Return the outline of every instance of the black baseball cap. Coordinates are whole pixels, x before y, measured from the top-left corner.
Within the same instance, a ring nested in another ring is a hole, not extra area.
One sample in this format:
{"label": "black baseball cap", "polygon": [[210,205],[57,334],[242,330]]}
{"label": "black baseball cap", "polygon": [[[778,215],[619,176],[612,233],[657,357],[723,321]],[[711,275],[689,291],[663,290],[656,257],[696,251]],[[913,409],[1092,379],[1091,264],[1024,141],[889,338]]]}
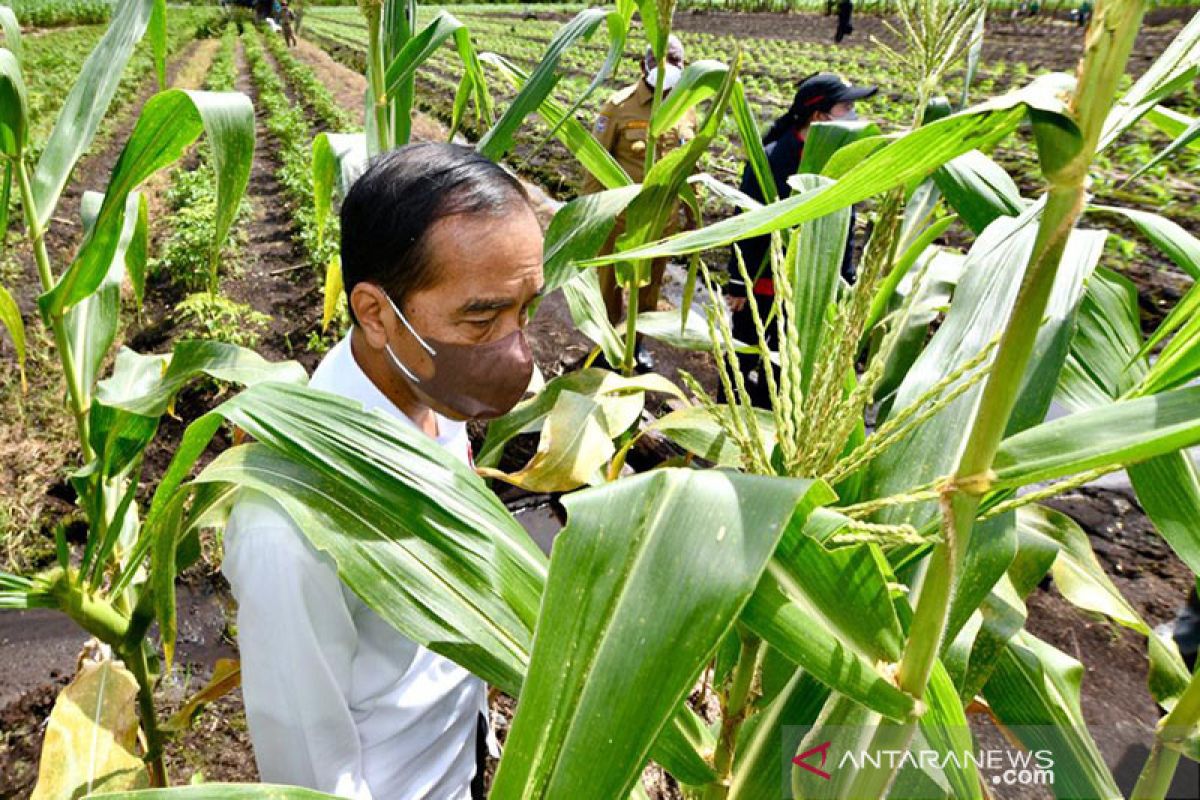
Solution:
{"label": "black baseball cap", "polygon": [[854,86],[836,74],[824,72],[815,74],[803,80],[798,86],[792,106],[793,111],[825,110],[840,102],[852,102],[872,96],[878,92],[878,86]]}

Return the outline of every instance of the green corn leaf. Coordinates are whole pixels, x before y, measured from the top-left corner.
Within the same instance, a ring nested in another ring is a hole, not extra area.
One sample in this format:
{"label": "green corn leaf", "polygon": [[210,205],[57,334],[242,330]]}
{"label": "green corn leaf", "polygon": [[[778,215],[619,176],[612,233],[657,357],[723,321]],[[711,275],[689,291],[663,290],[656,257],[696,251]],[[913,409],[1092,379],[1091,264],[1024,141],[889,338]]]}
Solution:
{"label": "green corn leaf", "polygon": [[335,189],[345,196],[354,181],[367,166],[367,142],[365,134],[322,133],[313,139],[312,152],[312,175],[314,214],[318,248],[322,242],[331,209],[333,194]]}
{"label": "green corn leaf", "polygon": [[148,27],[152,48],[154,66],[158,84],[158,91],[164,91],[167,87],[166,63],[168,46],[167,13],[166,0],[154,0]]}
{"label": "green corn leaf", "polygon": [[725,79],[729,69],[723,62],[712,60],[699,60],[687,65],[674,88],[658,107],[650,121],[650,135],[656,138],[673,128],[682,118],[687,111],[696,107],[699,103],[716,95]]}
{"label": "green corn leaf", "polygon": [[[1159,105],[1147,112],[1144,119],[1156,128],[1171,138],[1178,138],[1194,124],[1194,119],[1167,106]],[[1200,150],[1200,141],[1192,141],[1187,144],[1188,149]]]}
{"label": "green corn leaf", "polygon": [[[590,133],[579,121],[569,116],[563,106],[548,93],[541,100],[536,110],[546,124],[556,131],[556,136],[588,171],[608,190],[631,185],[632,181],[615,159]],[[510,61],[495,53],[484,53],[479,56],[481,62],[495,66],[509,82],[523,91],[530,85],[528,75]]]}
{"label": "green corn leaf", "polygon": [[[738,131],[744,154],[754,173],[758,182],[762,196],[769,203],[778,199],[778,192],[761,137],[754,113],[746,97],[744,84],[740,80],[735,84],[730,106]],[[718,186],[725,187],[723,183],[717,182]],[[734,191],[732,187],[726,187]]]}
{"label": "green corn leaf", "polygon": [[1117,140],[1120,135],[1131,127],[1146,114],[1157,106],[1160,100],[1190,85],[1200,71],[1200,16],[1193,16],[1156,60],[1111,109],[1106,119],[1098,145],[1098,151],[1104,150]]}
{"label": "green corn leaf", "polygon": [[19,63],[23,57],[23,44],[20,24],[13,10],[8,6],[0,6],[0,28],[4,35],[4,47],[13,52]]}
{"label": "green corn leaf", "polygon": [[599,346],[609,364],[620,364],[624,356],[624,344],[609,321],[607,309],[600,291],[600,285],[597,271],[589,269],[582,271],[561,287],[573,321],[578,330]]}
{"label": "green corn leaf", "polygon": [[1057,93],[1063,86],[1063,76],[1051,75],[1038,80],[1026,88],[922,127],[897,139],[861,161],[831,186],[808,193],[803,193],[703,228],[617,254],[591,259],[584,266],[606,264],[618,260],[646,259],[691,253],[728,245],[737,240],[761,235],[816,219],[885,191],[923,177],[936,168],[966,152],[984,147],[1003,138],[1024,118],[1028,108],[1036,108],[1050,114],[1065,112]]}
{"label": "green corn leaf", "polygon": [[11,50],[0,48],[0,153],[10,159],[21,158],[26,148],[28,137],[28,110],[27,93],[17,56]]}
{"label": "green corn leaf", "polygon": [[1122,401],[1047,422],[1009,437],[1002,442],[993,463],[993,489],[1014,488],[1034,482],[1058,478],[1098,467],[1140,462],[1200,443],[1200,386]]}
{"label": "green corn leaf", "polygon": [[1136,171],[1127,181],[1132,181],[1175,154],[1180,150],[1191,145],[1195,142],[1200,141],[1200,119],[1197,119],[1172,142],[1152,159]]}
{"label": "green corn leaf", "polygon": [[543,263],[544,284],[542,293],[547,294],[569,282],[580,271],[573,265],[580,260],[594,256],[606,242],[614,227],[618,218],[640,190],[640,186],[633,185],[580,196],[563,205],[555,214],[546,230]]}
{"label": "green corn leaf", "polygon": [[999,216],[1018,216],[1026,205],[1015,183],[1005,170],[981,152],[971,151],[940,167],[933,176],[938,188],[948,203],[974,232],[980,233]]}
{"label": "green corn leaf", "polygon": [[[199,476],[199,482],[233,483],[270,492],[317,547],[328,552],[338,566],[341,578],[373,609],[406,636],[447,657],[515,696],[521,691],[547,568],[545,556],[475,472],[407,425],[378,413],[364,413],[358,404],[333,395],[278,383],[253,386],[190,425],[153,499],[146,527],[156,526],[181,484],[223,420],[239,426],[261,444],[233,448],[220,456]],[[683,781],[703,784],[713,777],[700,752],[711,739],[690,710],[681,707],[658,739],[652,756]]]}
{"label": "green corn leaf", "polygon": [[618,2],[615,9],[607,14],[606,19],[609,35],[609,46],[606,56],[599,69],[583,92],[577,94],[576,99],[542,141],[535,147],[534,154],[538,153],[549,139],[557,134],[559,129],[566,121],[575,119],[577,112],[592,95],[596,89],[609,79],[623,56],[634,6],[633,2]]}
{"label": "green corn leaf", "polygon": [[808,128],[799,169],[800,173],[821,173],[836,152],[849,145],[864,139],[881,135],[881,131],[877,123],[865,120],[854,121],[825,121],[815,122]]}
{"label": "green corn leaf", "polygon": [[1030,750],[1048,749],[1053,755],[1055,794],[1061,797],[1083,797],[1116,800],[1122,797],[1086,725],[1080,706],[1080,690],[1084,670],[1081,664],[1050,645],[1022,630],[997,658],[996,669],[984,689],[985,697],[998,718]]}
{"label": "green corn leaf", "polygon": [[[525,688],[491,792],[495,798],[618,796],[626,796],[639,776],[652,744],[751,595],[788,520],[803,519],[814,504],[832,496],[826,488],[808,481],[768,478],[728,472],[663,469],[564,497],[571,520],[556,540]],[[687,592],[662,592],[662,575],[672,575]]]}
{"label": "green corn leaf", "polygon": [[[148,238],[145,210],[146,199],[138,192],[132,192],[127,196],[122,229],[101,283],[95,292],[71,308],[65,316],[66,330],[71,349],[75,356],[80,384],[89,395],[98,377],[100,369],[115,339],[119,323],[121,286],[126,273],[145,272],[145,247],[136,243],[143,242]],[[85,236],[93,230],[104,196],[96,192],[85,192],[81,200],[81,211]],[[135,269],[127,269],[131,260]]]}
{"label": "green corn leaf", "polygon": [[[1017,298],[1021,280],[1035,241],[1040,215],[1040,203],[1016,218],[1001,216],[978,238],[968,254],[949,312],[902,382],[892,407],[896,410],[908,407],[951,371],[977,355],[1001,331]],[[1066,356],[1075,313],[1083,288],[1103,249],[1104,233],[1075,231],[1068,242],[1030,363],[1034,367],[1022,378],[1022,392],[1008,430],[1019,430],[1042,421],[1049,406],[1059,370]],[[981,386],[974,386],[875,459],[866,469],[864,497],[883,497],[897,494],[950,473],[969,428]],[[878,521],[894,524],[907,523],[920,527],[939,514],[935,503],[926,502],[880,512]]]}
{"label": "green corn leaf", "polygon": [[248,182],[254,147],[254,111],[249,99],[241,93],[216,93],[172,89],[152,97],[145,105],[136,125],[117,162],[94,226],[75,259],[53,288],[38,299],[43,315],[53,317],[89,296],[101,283],[120,241],[127,198],[132,191],[154,173],[177,161],[202,132],[208,133],[217,185],[217,212],[214,228],[213,256],[225,240]]}
{"label": "green corn leaf", "polygon": [[81,69],[80,75],[64,103],[37,165],[32,186],[36,217],[40,226],[45,228],[54,212],[63,189],[75,165],[91,145],[100,122],[106,113],[134,48],[143,36],[151,16],[155,0],[121,0],[116,6],[108,29]]}
{"label": "green corn leaf", "polygon": [[[740,447],[728,435],[707,409],[701,406],[689,406],[671,412],[655,420],[645,429],[659,432],[677,445],[689,452],[721,467],[739,467],[743,463]],[[772,413],[763,409],[755,409],[758,425],[764,436],[766,447],[773,447],[775,421]]]}
{"label": "green corn leaf", "polygon": [[789,740],[784,738],[795,728],[814,724],[829,695],[829,690],[809,674],[801,670],[795,670],[785,686],[768,706],[745,722],[739,732],[735,759],[728,796],[729,800],[756,800],[780,794],[781,740],[784,752],[798,752],[799,738],[793,734]]}
{"label": "green corn leaf", "polygon": [[25,383],[26,344],[25,329],[19,307],[10,293],[5,287],[0,286],[0,322],[8,332],[12,340],[17,357],[23,388]]}
{"label": "green corn leaf", "polygon": [[498,121],[479,141],[477,147],[480,153],[493,160],[500,160],[513,146],[513,137],[528,115],[538,110],[562,76],[557,72],[559,63],[567,49],[580,40],[588,40],[599,25],[609,15],[604,9],[584,9],[555,33],[543,55],[515,98]]}
{"label": "green corn leaf", "polygon": [[1181,269],[1195,280],[1200,280],[1200,240],[1173,221],[1155,213],[1136,209],[1112,206],[1089,206],[1088,212],[1102,212],[1122,215],[1136,226],[1141,233],[1165,255]]}
{"label": "green corn leaf", "polygon": [[[800,391],[806,395],[810,389],[814,367],[823,348],[827,332],[826,320],[840,284],[841,268],[850,231],[850,208],[843,208],[818,219],[803,224],[790,241],[786,261],[793,285],[796,308],[794,323],[799,333],[798,344],[801,372]],[[796,176],[797,188],[803,192],[816,191],[833,183],[827,177],[800,174]],[[754,268],[747,265],[748,272]]]}
{"label": "green corn leaf", "polygon": [[475,458],[477,466],[494,467],[499,463],[505,445],[518,434],[540,431],[544,421],[556,404],[560,393],[567,392],[595,398],[600,405],[613,401],[614,423],[620,414],[616,407],[622,398],[641,394],[647,391],[666,393],[684,399],[679,389],[663,377],[655,374],[627,377],[605,370],[590,368],[570,372],[552,379],[535,395],[519,403],[506,414],[489,422],[485,442]]}
{"label": "green corn leaf", "polygon": [[[848,644],[842,633],[809,606],[801,587],[795,585],[787,570],[776,562],[772,562],[750,601],[742,612],[741,621],[752,631],[794,663],[806,670],[825,685],[863,705],[895,720],[903,720],[912,712],[915,700],[897,689],[891,680],[875,669],[873,660]],[[823,561],[813,569],[829,569],[829,561]]]}
{"label": "green corn leaf", "polygon": [[1043,506],[1031,505],[1018,510],[1018,524],[1024,528],[1026,536],[1039,536],[1051,540],[1059,550],[1051,571],[1056,587],[1069,602],[1085,610],[1105,615],[1119,624],[1144,636],[1150,641],[1151,661],[1150,680],[1154,696],[1160,700],[1177,698],[1187,686],[1190,674],[1173,643],[1164,642],[1122,595],[1096,558],[1086,533],[1069,516]]}

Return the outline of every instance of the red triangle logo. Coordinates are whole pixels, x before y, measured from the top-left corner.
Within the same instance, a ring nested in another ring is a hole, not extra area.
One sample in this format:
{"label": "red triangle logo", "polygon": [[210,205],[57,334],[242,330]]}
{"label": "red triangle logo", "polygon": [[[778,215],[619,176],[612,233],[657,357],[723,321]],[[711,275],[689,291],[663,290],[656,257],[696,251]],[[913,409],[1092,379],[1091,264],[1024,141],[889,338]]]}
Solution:
{"label": "red triangle logo", "polygon": [[831,741],[827,741],[822,744],[808,750],[796,756],[792,759],[792,763],[817,775],[824,779],[828,780],[832,777],[829,773],[806,762],[810,757],[819,754],[820,758],[820,767],[824,767],[826,762],[828,751],[831,745]]}

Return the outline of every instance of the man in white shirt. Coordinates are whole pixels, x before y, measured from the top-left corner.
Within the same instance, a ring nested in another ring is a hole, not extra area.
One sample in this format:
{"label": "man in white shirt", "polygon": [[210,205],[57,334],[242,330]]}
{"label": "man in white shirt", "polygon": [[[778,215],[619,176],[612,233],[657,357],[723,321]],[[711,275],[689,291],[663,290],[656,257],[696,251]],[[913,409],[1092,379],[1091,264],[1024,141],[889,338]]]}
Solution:
{"label": "man in white shirt", "polygon": [[[320,363],[311,380],[312,387],[340,394],[412,424],[469,465],[471,457],[465,419],[498,417],[514,405],[527,388],[534,364],[523,332],[528,306],[542,290],[542,234],[522,185],[501,168],[465,147],[421,143],[377,156],[348,193],[341,210],[343,275],[353,327]],[[265,493],[247,492],[237,501],[226,529],[223,569],[239,605],[237,621],[245,708],[261,780],[302,786],[360,800],[466,800],[483,796],[483,754],[500,755],[488,723],[486,686],[479,677],[397,633],[341,582],[331,557],[314,549],[283,509]]]}

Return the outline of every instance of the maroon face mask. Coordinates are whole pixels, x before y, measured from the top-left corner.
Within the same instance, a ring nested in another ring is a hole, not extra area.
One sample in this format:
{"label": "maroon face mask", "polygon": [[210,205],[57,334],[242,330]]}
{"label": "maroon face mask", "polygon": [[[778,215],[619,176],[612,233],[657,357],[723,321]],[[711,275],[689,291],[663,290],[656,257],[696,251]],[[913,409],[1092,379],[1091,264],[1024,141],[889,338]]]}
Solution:
{"label": "maroon face mask", "polygon": [[434,375],[421,379],[395,355],[388,343],[385,349],[401,373],[422,393],[465,418],[488,419],[504,415],[521,399],[531,379],[534,363],[531,351],[522,329],[495,341],[478,345],[466,345],[422,338],[414,329],[389,296],[388,300],[397,316],[431,358],[434,365]]}

